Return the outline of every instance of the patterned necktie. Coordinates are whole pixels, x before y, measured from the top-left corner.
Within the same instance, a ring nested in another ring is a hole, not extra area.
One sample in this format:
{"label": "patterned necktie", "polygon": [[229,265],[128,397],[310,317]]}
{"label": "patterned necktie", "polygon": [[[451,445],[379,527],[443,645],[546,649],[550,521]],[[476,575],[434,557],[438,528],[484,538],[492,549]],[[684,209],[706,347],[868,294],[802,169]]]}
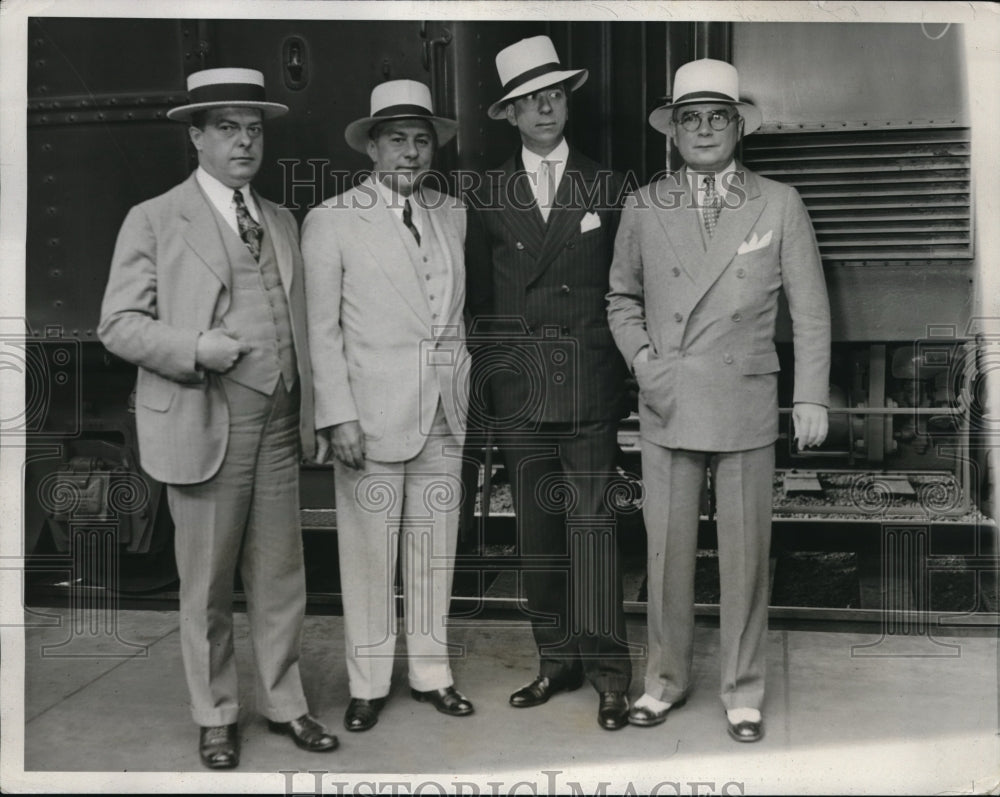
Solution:
{"label": "patterned necktie", "polygon": [[718,221],[721,210],[721,201],[715,187],[715,180],[714,176],[707,176],[703,178],[703,186],[705,190],[705,199],[703,209],[703,222],[707,233],[710,238],[713,235]]}
{"label": "patterned necktie", "polygon": [[412,209],[408,197],[404,202],[402,217],[403,222],[413,235],[419,248],[421,241],[421,237],[419,232],[412,220]]}
{"label": "patterned necktie", "polygon": [[248,248],[255,261],[259,261],[261,249],[261,242],[263,235],[263,227],[252,218],[245,203],[244,198],[240,190],[234,190],[234,199],[238,227],[240,236]]}
{"label": "patterned necktie", "polygon": [[544,220],[547,222],[555,197],[555,162],[546,160],[542,160],[540,164],[538,175],[538,205]]}

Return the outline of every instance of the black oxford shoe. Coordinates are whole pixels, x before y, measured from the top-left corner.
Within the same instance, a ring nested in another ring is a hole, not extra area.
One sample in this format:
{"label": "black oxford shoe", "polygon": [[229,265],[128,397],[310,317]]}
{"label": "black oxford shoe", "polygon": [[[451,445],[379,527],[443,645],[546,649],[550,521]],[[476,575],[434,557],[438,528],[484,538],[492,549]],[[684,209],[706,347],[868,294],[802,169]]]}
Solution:
{"label": "black oxford shoe", "polygon": [[337,737],[329,733],[325,727],[308,714],[303,715],[289,722],[280,722],[268,721],[268,727],[271,732],[291,736],[296,746],[304,750],[312,752],[320,752],[336,750],[339,743]]}
{"label": "black oxford shoe", "polygon": [[620,691],[605,691],[600,693],[600,698],[598,716],[598,722],[601,727],[607,730],[617,730],[628,724],[629,712],[629,705],[625,693]]}
{"label": "black oxford shoe", "polygon": [[729,722],[727,718],[727,730],[730,737],[739,742],[757,742],[763,737],[762,722],[742,721],[738,723]]}
{"label": "black oxford shoe", "polygon": [[237,731],[237,723],[227,725],[206,727],[200,727],[199,754],[204,765],[213,769],[228,769],[235,768],[239,762],[239,739]]}
{"label": "black oxford shoe", "polygon": [[583,675],[581,674],[552,679],[540,675],[531,683],[517,690],[510,697],[509,702],[512,707],[532,707],[546,703],[555,694],[562,691],[572,691],[580,688],[583,682]]}
{"label": "black oxford shoe", "polygon": [[474,713],[474,707],[468,699],[455,690],[453,686],[441,689],[426,691],[411,690],[411,696],[419,702],[430,702],[440,712],[452,716],[466,716]]}
{"label": "black oxford shoe", "polygon": [[655,711],[649,708],[633,706],[630,711],[628,717],[629,724],[644,727],[651,727],[661,724],[666,720],[668,713],[674,709],[682,707],[686,702],[686,696],[672,703],[666,708],[661,711]]}
{"label": "black oxford shoe", "polygon": [[348,731],[357,732],[368,730],[376,724],[380,713],[386,702],[386,697],[373,699],[351,698],[345,713],[344,722],[345,727]]}

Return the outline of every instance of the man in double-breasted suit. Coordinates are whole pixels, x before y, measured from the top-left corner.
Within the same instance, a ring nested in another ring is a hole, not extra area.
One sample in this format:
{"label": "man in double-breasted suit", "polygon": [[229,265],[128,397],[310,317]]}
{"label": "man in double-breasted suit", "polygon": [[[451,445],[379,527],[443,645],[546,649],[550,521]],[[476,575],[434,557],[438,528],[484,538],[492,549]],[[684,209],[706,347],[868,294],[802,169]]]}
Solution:
{"label": "man in double-breasted suit", "polygon": [[496,172],[488,172],[473,201],[467,256],[469,307],[474,320],[474,362],[489,395],[472,397],[470,408],[482,408],[504,455],[515,502],[520,553],[528,563],[522,574],[540,662],[536,680],[511,694],[510,704],[519,708],[538,706],[560,691],[579,688],[585,675],[600,694],[598,722],[609,731],[626,725],[631,668],[623,610],[615,521],[607,489],[616,472],[618,423],[622,416],[626,370],[607,325],[605,296],[623,179],[568,146],[564,136],[570,93],[585,82],[587,70],[562,70],[553,44],[545,35],[519,41],[497,54],[497,67],[506,95],[488,110],[492,118],[505,119],[519,131],[523,147]]}
{"label": "man in double-breasted suit", "polygon": [[761,111],[739,100],[737,70],[726,62],[704,59],[680,67],[675,78],[674,100],[650,114],[650,125],[670,136],[685,163],[683,169],[641,189],[627,200],[616,241],[608,304],[612,332],[638,383],[648,556],[649,649],[644,695],[634,703],[629,720],[639,726],[657,725],[686,700],[691,684],[695,558],[701,489],[709,466],[716,494],[720,576],[721,698],[727,712],[728,732],[736,741],[755,742],[762,734],[774,443],[778,436],[777,355],[773,344],[779,291],[785,291],[793,323],[795,436],[802,447],[821,444],[827,432],[830,314],[823,272],[812,228],[803,204],[795,189],[756,175],[732,159],[739,137],[760,127]]}
{"label": "man in double-breasted suit", "polygon": [[473,713],[473,704],[454,689],[445,624],[450,600],[461,494],[461,448],[464,440],[468,376],[463,317],[465,212],[458,200],[421,185],[437,147],[455,136],[456,122],[434,116],[428,86],[408,79],[379,84],[371,93],[371,115],[351,123],[344,132],[349,146],[372,157],[373,174],[357,187],[327,200],[308,214],[302,232],[310,345],[316,368],[314,386],[318,461],[334,455],[339,557],[344,608],[346,652],[351,698],[343,721],[349,731],[364,731],[375,725],[389,693],[397,628],[394,588],[397,551],[401,551],[409,678],[412,697],[454,717]]}
{"label": "man in double-breasted suit", "polygon": [[[252,191],[249,184],[262,163],[264,118],[286,113],[287,106],[265,101],[263,75],[256,70],[223,68],[199,71],[188,76],[189,104],[168,111],[168,117],[190,123],[190,137],[198,153],[199,167],[184,183],[132,209],[123,223],[115,249],[97,333],[109,351],[138,366],[136,417],[140,459],[148,474],[167,484],[180,582],[181,643],[194,720],[201,727],[199,745],[202,761],[210,768],[235,768],[239,759],[237,671],[233,652],[232,605],[235,568],[239,567],[245,591],[257,673],[257,702],[272,731],[290,735],[300,748],[316,751],[335,749],[338,740],[308,715],[297,662],[306,600],[298,501],[298,472],[302,446],[312,448],[311,380],[297,224],[290,213]],[[300,396],[307,408],[300,415]]]}

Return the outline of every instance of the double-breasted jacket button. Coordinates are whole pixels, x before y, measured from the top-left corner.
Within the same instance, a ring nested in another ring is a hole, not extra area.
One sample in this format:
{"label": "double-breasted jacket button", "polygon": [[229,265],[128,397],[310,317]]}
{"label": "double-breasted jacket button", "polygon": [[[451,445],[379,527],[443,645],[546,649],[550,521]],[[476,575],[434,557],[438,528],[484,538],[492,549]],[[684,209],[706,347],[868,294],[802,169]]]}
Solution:
{"label": "double-breasted jacket button", "polygon": [[675,277],[679,276],[680,274],[680,269],[676,266],[672,268],[672,272]]}
{"label": "double-breasted jacket button", "polygon": [[727,364],[732,364],[733,360],[732,354],[726,353],[723,358],[723,361]]}
{"label": "double-breasted jacket button", "polygon": [[565,284],[564,284],[560,286],[559,290],[564,294],[568,294],[572,291],[571,290],[569,286]]}
{"label": "double-breasted jacket button", "polygon": [[742,319],[742,315],[738,312],[734,312],[731,317],[733,322],[740,322]]}
{"label": "double-breasted jacket button", "polygon": [[675,312],[674,315],[674,320],[679,323],[683,321],[683,316],[680,312]]}
{"label": "double-breasted jacket button", "polygon": [[745,277],[746,273],[745,269],[741,267],[736,270],[736,276],[741,279]]}
{"label": "double-breasted jacket button", "polygon": [[524,245],[522,242],[518,241],[517,243],[516,241],[515,248],[518,250],[524,250]]}

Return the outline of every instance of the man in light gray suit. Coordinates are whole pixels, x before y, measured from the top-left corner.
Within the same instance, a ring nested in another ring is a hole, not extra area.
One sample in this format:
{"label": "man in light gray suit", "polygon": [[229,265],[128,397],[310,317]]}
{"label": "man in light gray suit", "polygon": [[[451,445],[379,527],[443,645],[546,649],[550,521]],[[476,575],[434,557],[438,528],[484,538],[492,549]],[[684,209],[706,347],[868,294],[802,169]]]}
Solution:
{"label": "man in light gray suit", "polygon": [[338,740],[308,714],[299,671],[299,650],[305,606],[305,581],[298,501],[299,459],[312,448],[311,375],[305,325],[305,305],[297,226],[290,212],[261,197],[249,187],[263,160],[263,119],[287,113],[287,106],[265,100],[263,75],[258,70],[225,68],[193,72],[188,79],[189,103],[169,111],[167,117],[187,123],[200,165],[187,181],[131,209],[118,235],[97,333],[109,351],[138,366],[136,418],[141,464],[151,476],[167,484],[180,582],[181,644],[194,721],[200,726],[199,749],[202,762],[212,769],[233,768],[239,763],[237,667],[234,655],[232,617],[234,574],[238,565],[244,586],[257,673],[257,703],[273,732],[289,735],[299,747],[312,751],[335,750]]}
{"label": "man in light gray suit", "polygon": [[473,714],[473,705],[453,687],[446,627],[457,538],[468,386],[468,375],[463,316],[465,213],[461,202],[424,185],[436,148],[456,135],[457,123],[434,115],[428,86],[409,79],[378,84],[371,94],[370,114],[351,123],[344,132],[348,145],[372,158],[373,174],[356,187],[311,210],[302,227],[310,353],[317,366],[314,381],[317,460],[334,457],[339,559],[344,609],[346,654],[351,698],[343,722],[350,732],[372,729],[389,695],[398,627],[394,587],[398,551],[401,556],[411,697],[453,717]]}
{"label": "man in light gray suit", "polygon": [[737,69],[724,62],[705,58],[682,66],[675,76],[673,101],[651,112],[649,124],[672,139],[686,165],[681,171],[644,187],[627,200],[617,238],[610,277],[609,318],[613,336],[638,380],[642,464],[645,486],[644,516],[648,541],[648,607],[649,643],[645,693],[633,706],[628,721],[641,727],[661,724],[671,708],[682,705],[690,691],[694,619],[694,575],[700,496],[708,466],[716,491],[720,579],[721,693],[731,737],[740,742],[755,742],[762,737],[774,443],[778,435],[777,373],[780,363],[773,343],[779,291],[785,291],[793,323],[794,367],[793,423],[799,447],[819,445],[826,436],[830,350],[830,313],[824,278],[812,226],[795,189],[754,174],[732,158],[740,136],[755,131],[763,121],[759,109],[739,100]]}

